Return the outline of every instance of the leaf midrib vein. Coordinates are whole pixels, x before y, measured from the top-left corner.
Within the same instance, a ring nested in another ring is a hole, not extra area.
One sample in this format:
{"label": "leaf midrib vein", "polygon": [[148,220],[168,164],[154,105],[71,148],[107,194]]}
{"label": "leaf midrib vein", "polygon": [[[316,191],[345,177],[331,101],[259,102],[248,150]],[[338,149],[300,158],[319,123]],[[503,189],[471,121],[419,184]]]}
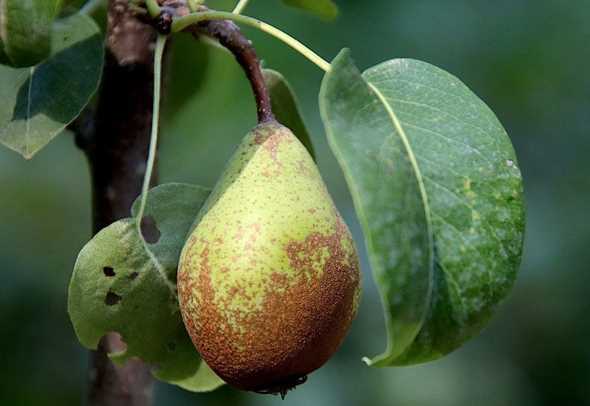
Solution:
{"label": "leaf midrib vein", "polygon": [[[392,122],[402,141],[407,152],[413,169],[416,175],[422,200],[424,204],[424,208],[428,231],[431,239],[432,237],[432,226],[429,203],[423,177],[419,165],[408,138],[399,119],[387,101],[385,97],[378,88],[374,86],[371,82],[367,81],[368,85],[378,98],[383,105],[391,119]],[[432,248],[432,240],[430,244]]]}
{"label": "leaf midrib vein", "polygon": [[[420,193],[424,208],[428,238],[429,252],[429,262],[430,267],[429,272],[430,276],[429,281],[429,289],[426,303],[430,303],[432,294],[434,249],[434,239],[431,214],[431,210],[429,204],[424,181],[420,169],[419,165],[408,138],[402,125],[399,119],[379,89],[367,79],[366,81],[369,87],[383,105],[388,114],[395,129],[399,135],[406,150],[418,183]],[[425,306],[422,316],[421,324],[425,319],[428,310],[428,306]]]}

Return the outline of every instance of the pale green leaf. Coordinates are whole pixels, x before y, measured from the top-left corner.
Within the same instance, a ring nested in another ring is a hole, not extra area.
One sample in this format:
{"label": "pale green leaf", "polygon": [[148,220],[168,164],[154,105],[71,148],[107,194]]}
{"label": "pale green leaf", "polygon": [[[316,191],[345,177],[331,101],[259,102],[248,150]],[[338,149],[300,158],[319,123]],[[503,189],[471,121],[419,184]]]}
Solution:
{"label": "pale green leaf", "polygon": [[335,60],[323,83],[320,102],[330,144],[345,174],[365,236],[371,266],[382,297],[388,334],[387,350],[368,362],[374,366],[405,365],[437,359],[455,349],[485,326],[498,304],[508,293],[515,279],[521,257],[524,223],[522,180],[512,145],[505,131],[491,110],[457,78],[427,63],[405,59],[392,60],[371,68],[361,75],[345,50]]}
{"label": "pale green leaf", "polygon": [[[138,357],[154,366],[154,374],[158,379],[175,384],[192,391],[209,391],[223,383],[201,360],[185,329],[178,305],[176,289],[176,273],[179,257],[188,231],[210,191],[197,186],[181,184],[165,184],[149,191],[142,227],[145,243],[138,232],[137,217],[124,219],[114,223],[97,234],[80,252],[70,284],[68,308],[73,325],[80,342],[89,349],[95,349],[101,337],[110,332],[119,332],[127,346],[125,353],[110,354],[115,361],[122,362],[131,357]],[[136,201],[133,210],[133,216],[137,214],[138,206]]]}
{"label": "pale green leaf", "polygon": [[103,42],[98,28],[91,18],[81,15],[75,15],[56,23],[53,31],[51,56],[41,64],[30,68],[16,69],[0,65],[0,98],[3,102],[0,106],[0,143],[20,153],[26,158],[30,158],[49,142],[77,117],[90,100],[97,88],[101,77],[103,58]]}

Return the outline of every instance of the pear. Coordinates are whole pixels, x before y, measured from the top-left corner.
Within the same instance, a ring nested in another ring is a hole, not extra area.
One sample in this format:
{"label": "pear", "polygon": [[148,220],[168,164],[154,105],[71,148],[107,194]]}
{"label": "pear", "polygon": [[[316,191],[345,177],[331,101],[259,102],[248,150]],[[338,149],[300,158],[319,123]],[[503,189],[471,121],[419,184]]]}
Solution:
{"label": "pear", "polygon": [[240,389],[266,393],[282,393],[304,381],[309,373],[322,366],[337,349],[343,340],[357,311],[360,290],[359,261],[352,237],[336,208],[309,153],[289,129],[274,121],[261,124],[247,135],[235,153],[198,217],[181,254],[178,278],[179,303],[185,326],[203,359],[227,383]]}

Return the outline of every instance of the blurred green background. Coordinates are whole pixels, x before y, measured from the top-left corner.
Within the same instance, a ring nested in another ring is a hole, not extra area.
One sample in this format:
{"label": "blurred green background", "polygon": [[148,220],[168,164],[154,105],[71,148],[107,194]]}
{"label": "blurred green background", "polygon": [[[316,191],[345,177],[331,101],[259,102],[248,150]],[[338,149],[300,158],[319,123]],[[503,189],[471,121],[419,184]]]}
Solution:
{"label": "blurred green background", "polygon": [[[586,0],[508,0],[484,1],[462,0],[340,0],[341,17],[331,24],[279,5],[279,0],[253,0],[246,14],[258,16],[291,33],[329,59],[345,46],[352,48],[355,59],[363,69],[390,58],[409,57],[431,62],[458,76],[492,107],[509,132],[517,150],[525,181],[528,218],[524,261],[515,289],[484,333],[445,359],[425,365],[391,369],[368,369],[360,358],[383,350],[385,337],[382,314],[344,180],[327,146],[316,103],[322,72],[276,40],[245,28],[267,65],[282,72],[290,80],[299,97],[317,149],[321,170],[337,203],[357,237],[363,255],[364,294],[360,313],[343,347],[329,363],[283,401],[276,397],[247,394],[225,388],[210,394],[192,394],[160,383],[156,389],[157,405],[437,405],[590,405],[590,218],[590,2]],[[29,163],[4,148],[0,154],[0,405],[77,405],[85,392],[87,353],[78,345],[66,312],[67,284],[77,253],[90,236],[90,194],[87,164],[68,134],[61,136]],[[175,42],[167,91],[160,164],[162,182],[177,181],[213,185],[231,151],[255,121],[255,108],[243,75],[228,55],[185,38]],[[233,2],[213,1],[212,6],[229,9]]]}

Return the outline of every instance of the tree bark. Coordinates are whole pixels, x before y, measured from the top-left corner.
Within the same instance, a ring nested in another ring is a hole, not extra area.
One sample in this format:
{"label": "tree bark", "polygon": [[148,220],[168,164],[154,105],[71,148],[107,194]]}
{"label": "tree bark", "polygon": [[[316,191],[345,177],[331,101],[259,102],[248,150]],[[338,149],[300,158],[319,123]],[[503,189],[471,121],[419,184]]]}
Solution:
{"label": "tree bark", "polygon": [[[131,205],[140,193],[144,174],[150,135],[153,97],[153,43],[156,35],[151,27],[140,22],[127,8],[128,0],[109,0],[106,40],[106,58],[96,111],[92,120],[92,130],[78,133],[77,144],[86,152],[92,177],[93,205],[93,229],[95,233],[119,219],[130,216]],[[88,406],[146,406],[152,403],[153,380],[149,366],[138,360],[132,360],[120,367],[113,364],[106,355],[110,352],[117,352],[125,347],[118,334],[111,333],[102,339],[97,350],[91,353],[89,377]]]}

